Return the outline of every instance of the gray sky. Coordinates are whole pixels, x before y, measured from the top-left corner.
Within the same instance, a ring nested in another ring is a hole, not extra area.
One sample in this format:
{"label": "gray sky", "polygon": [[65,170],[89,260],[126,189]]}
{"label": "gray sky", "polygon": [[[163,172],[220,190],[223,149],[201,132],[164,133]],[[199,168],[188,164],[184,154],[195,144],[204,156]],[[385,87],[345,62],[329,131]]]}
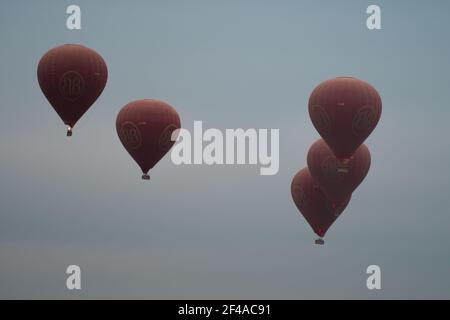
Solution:
{"label": "gray sky", "polygon": [[[450,1],[211,1],[173,1],[77,1],[82,10],[82,31],[68,31],[65,26],[67,1],[0,1],[0,94],[3,100],[0,109],[0,298],[293,298],[450,298],[450,215],[449,178],[450,146],[448,142],[450,52],[448,16]],[[292,202],[289,188],[292,176],[306,165],[307,148],[318,138],[307,113],[308,95],[320,81],[340,75],[356,76],[373,84],[383,97],[383,113],[379,125],[366,142],[372,154],[372,166],[366,179],[356,191],[348,208],[327,234],[325,247],[313,245],[315,236]],[[202,120],[205,128],[280,128],[280,172],[274,176],[260,176],[257,166],[174,166],[168,154],[151,172],[151,182],[141,182],[139,169],[122,147],[115,132],[115,117],[120,108],[131,100],[154,97],[168,102],[178,110],[184,127],[192,130],[193,120]],[[77,124],[73,138],[67,139],[64,126],[39,89],[36,77],[37,62],[48,49],[64,43],[81,43],[98,51],[108,63],[109,79],[102,96]],[[65,268],[72,263],[82,268],[82,290],[75,293],[65,288]],[[365,27],[366,7],[376,2],[382,9],[382,31],[370,31]],[[382,291],[367,291],[365,269],[372,263],[382,268]]]}

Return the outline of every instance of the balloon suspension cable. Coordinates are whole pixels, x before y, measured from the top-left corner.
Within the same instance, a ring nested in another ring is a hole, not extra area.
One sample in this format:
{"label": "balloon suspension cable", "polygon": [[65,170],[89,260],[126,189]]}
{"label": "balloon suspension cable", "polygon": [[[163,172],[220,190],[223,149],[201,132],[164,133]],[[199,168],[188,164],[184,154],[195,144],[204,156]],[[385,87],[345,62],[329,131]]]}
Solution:
{"label": "balloon suspension cable", "polygon": [[319,238],[315,240],[315,244],[318,245],[324,245],[324,240],[321,238]]}
{"label": "balloon suspension cable", "polygon": [[142,176],[142,179],[145,180],[150,180],[150,176],[146,173],[145,172]]}
{"label": "balloon suspension cable", "polygon": [[66,135],[69,137],[72,136],[72,127],[70,126],[68,126],[67,133]]}

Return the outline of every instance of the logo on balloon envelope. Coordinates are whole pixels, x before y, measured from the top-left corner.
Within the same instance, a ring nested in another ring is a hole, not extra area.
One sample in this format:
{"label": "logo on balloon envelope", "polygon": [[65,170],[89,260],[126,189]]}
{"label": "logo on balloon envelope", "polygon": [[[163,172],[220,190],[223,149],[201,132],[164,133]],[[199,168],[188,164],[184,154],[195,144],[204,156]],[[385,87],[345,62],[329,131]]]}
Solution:
{"label": "logo on balloon envelope", "polygon": [[345,160],[344,161],[340,161],[333,157],[329,157],[323,161],[321,165],[324,176],[330,178],[334,180],[343,180],[347,174],[348,174],[349,170],[348,166]]}
{"label": "logo on balloon envelope", "polygon": [[172,133],[179,127],[175,126],[177,125],[171,124],[164,129],[160,136],[159,141],[159,145],[160,149],[164,151],[170,149],[173,144],[176,141],[172,140]]}
{"label": "logo on balloon envelope", "polygon": [[322,134],[328,134],[331,130],[331,122],[329,117],[325,109],[319,105],[315,105],[312,109],[312,113],[311,116],[313,123],[316,127],[321,133]]}
{"label": "logo on balloon envelope", "polygon": [[357,135],[362,135],[366,133],[372,128],[376,118],[375,112],[374,112],[372,107],[370,106],[365,106],[361,108],[360,108],[356,114],[355,115],[352,122],[352,129],[354,134]]}
{"label": "logo on balloon envelope", "polygon": [[125,145],[130,149],[136,149],[140,147],[142,143],[142,137],[141,133],[139,129],[133,122],[129,121],[122,123],[120,137],[124,145]]}
{"label": "logo on balloon envelope", "polygon": [[62,96],[67,99],[72,101],[77,99],[83,95],[85,87],[85,82],[82,76],[78,72],[74,71],[69,71],[64,73],[59,82],[59,90]]}

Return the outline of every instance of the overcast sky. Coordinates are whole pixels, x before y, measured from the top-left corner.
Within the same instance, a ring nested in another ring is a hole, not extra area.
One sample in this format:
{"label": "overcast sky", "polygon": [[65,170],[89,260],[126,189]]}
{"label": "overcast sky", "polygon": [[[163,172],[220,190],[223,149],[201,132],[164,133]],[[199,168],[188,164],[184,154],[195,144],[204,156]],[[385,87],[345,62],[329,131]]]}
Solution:
{"label": "overcast sky", "polygon": [[[450,1],[250,1],[77,1],[82,10],[82,30],[70,31],[65,27],[67,1],[0,1],[0,99],[0,298],[211,298],[299,299],[304,298],[450,298],[450,202],[449,85],[450,63],[449,22]],[[383,101],[383,115],[377,128],[366,142],[372,154],[372,168],[340,219],[329,229],[323,247],[314,246],[315,235],[297,210],[290,196],[291,177],[306,164],[307,149],[318,137],[306,111],[309,94],[321,80],[344,75],[364,79],[378,89]],[[168,155],[151,171],[152,181],[141,181],[139,169],[120,144],[115,131],[115,116],[124,104],[139,98],[157,98],[172,104],[180,114],[183,128],[192,129],[194,120],[202,120],[204,128],[280,128],[280,172],[274,176],[260,176],[258,166],[175,166]],[[101,97],[76,125],[73,138],[66,138],[64,126],[41,92],[36,77],[37,62],[48,49],[64,43],[81,43],[98,51],[108,64],[109,80]],[[82,267],[82,290],[75,292],[65,289],[66,267],[72,263]],[[382,8],[382,31],[369,31],[365,25],[367,5],[377,3]],[[366,268],[375,263],[382,269],[382,291],[366,290]]]}

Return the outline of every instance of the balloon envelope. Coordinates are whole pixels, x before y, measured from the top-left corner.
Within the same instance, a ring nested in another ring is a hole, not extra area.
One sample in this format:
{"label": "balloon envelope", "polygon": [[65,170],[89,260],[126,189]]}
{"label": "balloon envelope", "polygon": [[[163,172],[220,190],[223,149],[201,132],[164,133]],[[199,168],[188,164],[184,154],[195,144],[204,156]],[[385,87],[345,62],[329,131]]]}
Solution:
{"label": "balloon envelope", "polygon": [[369,84],[359,79],[348,77],[341,77],[325,81],[318,85],[313,91],[309,99],[309,113],[313,124],[321,136],[329,146],[337,157],[347,157],[351,156],[370,134],[376,126],[380,118],[382,109],[382,101],[377,91]]}
{"label": "balloon envelope", "polygon": [[366,176],[369,170],[371,162],[370,152],[364,144],[359,147],[353,155],[348,158],[337,158],[323,139],[319,139],[310,147],[307,158],[308,168],[314,180],[321,188],[326,195],[333,203],[337,203],[351,194],[360,184]]}
{"label": "balloon envelope", "polygon": [[106,85],[108,74],[106,63],[100,55],[93,50],[81,45],[67,44],[50,49],[40,60],[37,71],[38,81],[42,91],[48,100],[65,124],[72,128],[76,123],[98,98]]}
{"label": "balloon envelope", "polygon": [[149,178],[146,174],[169,150],[175,142],[171,138],[173,131],[180,128],[180,121],[179,116],[175,109],[166,103],[161,101],[149,99],[145,99],[132,102],[123,107],[117,115],[116,124],[116,129],[120,140],[125,148],[140,167],[144,174],[143,178]]}
{"label": "balloon envelope", "polygon": [[291,192],[294,202],[298,209],[312,228],[315,233],[321,237],[323,237],[329,228],[344,210],[349,202],[352,195],[348,196],[335,205],[327,198],[320,188],[314,181],[307,167],[295,174],[291,184]]}

